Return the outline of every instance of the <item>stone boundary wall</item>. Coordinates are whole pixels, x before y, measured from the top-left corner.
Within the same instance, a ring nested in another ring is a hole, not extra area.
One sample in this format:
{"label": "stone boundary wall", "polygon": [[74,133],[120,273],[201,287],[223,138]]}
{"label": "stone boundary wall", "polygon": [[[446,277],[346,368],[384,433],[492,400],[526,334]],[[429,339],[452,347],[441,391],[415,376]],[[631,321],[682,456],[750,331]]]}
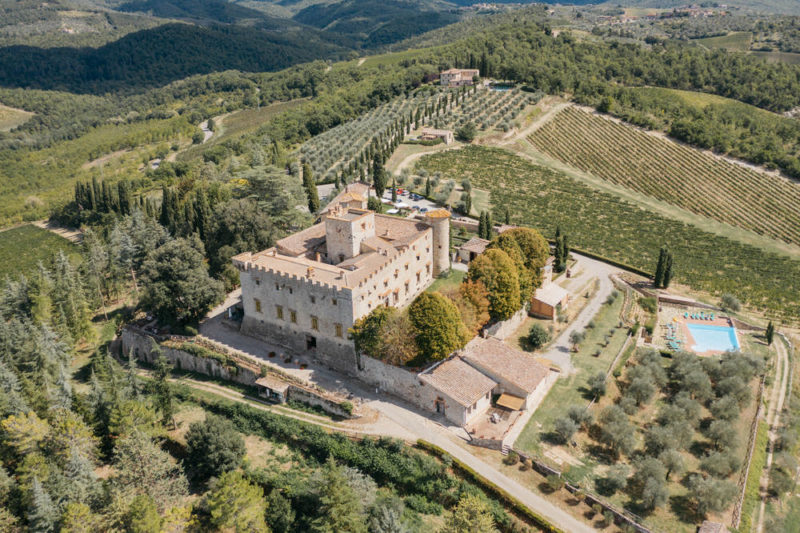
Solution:
{"label": "stone boundary wall", "polygon": [[[150,364],[154,363],[156,358],[153,348],[153,341],[157,342],[165,358],[179,370],[194,372],[247,386],[255,386],[256,380],[262,377],[262,369],[254,365],[244,364],[231,357],[228,364],[213,358],[202,357],[177,348],[167,346],[162,343],[164,339],[135,328],[127,327],[121,333],[121,352],[125,358],[132,350],[135,357]],[[264,365],[268,372],[281,381],[288,383],[287,399],[322,408],[327,413],[344,418],[357,418],[358,414],[353,414],[336,399],[326,397],[321,393],[299,385],[288,380],[278,373],[269,372],[268,366]]]}
{"label": "stone boundary wall", "polygon": [[[611,512],[617,525],[626,525],[632,528],[638,533],[661,533],[653,528],[649,528],[641,524],[641,518],[628,511],[617,508],[595,495],[584,490],[584,501],[589,505],[599,504],[604,510]],[[546,464],[530,454],[514,449],[513,451],[522,459],[530,461],[532,468],[544,477],[555,475],[561,477],[561,471]],[[567,482],[564,487],[571,494],[583,489],[568,482]]]}
{"label": "stone boundary wall", "polygon": [[504,341],[509,336],[515,332],[528,316],[527,306],[525,306],[508,319],[504,321],[496,323],[484,330],[484,337],[492,336]]}
{"label": "stone boundary wall", "polygon": [[418,372],[413,371],[387,364],[366,355],[362,355],[357,375],[358,379],[377,388],[379,392],[383,391],[408,402],[429,412],[434,412],[436,397],[443,395],[431,386],[421,381],[418,377]]}

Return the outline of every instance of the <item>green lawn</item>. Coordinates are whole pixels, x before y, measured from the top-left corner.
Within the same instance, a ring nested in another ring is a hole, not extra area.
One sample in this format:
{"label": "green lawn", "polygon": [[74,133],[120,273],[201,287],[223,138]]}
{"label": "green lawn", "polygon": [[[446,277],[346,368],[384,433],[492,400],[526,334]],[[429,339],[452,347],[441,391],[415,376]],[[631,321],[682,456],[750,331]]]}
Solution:
{"label": "green lawn", "polygon": [[0,104],[0,132],[4,131],[8,131],[24,123],[32,117],[34,113],[10,107]]}
{"label": "green lawn", "polygon": [[466,272],[459,270],[452,269],[444,276],[439,276],[427,290],[428,292],[439,291],[449,288],[459,286],[466,276]]}
{"label": "green lawn", "polygon": [[[590,400],[585,394],[587,379],[598,372],[606,372],[624,343],[627,333],[627,328],[617,329],[624,299],[620,296],[610,305],[604,305],[593,320],[595,327],[586,330],[586,338],[581,344],[578,352],[572,354],[572,363],[577,368],[577,372],[567,377],[560,377],[536,411],[516,442],[516,448],[539,453],[539,441],[541,435],[551,431],[553,422],[558,417],[565,416],[569,407],[575,405],[586,406]],[[613,328],[613,334],[607,347],[603,347],[604,338]],[[599,356],[593,356],[599,351]]]}
{"label": "green lawn", "polygon": [[723,36],[698,39],[695,41],[709,48],[722,48],[730,50],[745,51],[749,50],[752,40],[752,33],[748,32],[732,32]]}
{"label": "green lawn", "polygon": [[25,225],[0,232],[0,281],[6,277],[29,272],[37,267],[38,262],[48,263],[59,249],[69,254],[77,253],[77,247],[69,241],[51,232],[32,225]]}

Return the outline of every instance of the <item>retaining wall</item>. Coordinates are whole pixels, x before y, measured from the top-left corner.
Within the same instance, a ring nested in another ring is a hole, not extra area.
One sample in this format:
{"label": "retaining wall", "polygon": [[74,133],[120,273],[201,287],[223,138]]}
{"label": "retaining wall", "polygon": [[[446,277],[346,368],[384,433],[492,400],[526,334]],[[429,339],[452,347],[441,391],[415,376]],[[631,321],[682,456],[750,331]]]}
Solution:
{"label": "retaining wall", "polygon": [[[137,359],[153,364],[158,356],[153,348],[154,342],[158,344],[162,354],[176,369],[198,373],[248,386],[256,386],[256,380],[262,376],[262,370],[255,365],[246,365],[231,359],[228,363],[215,359],[201,356],[160,343],[159,338],[144,331],[128,327],[123,330],[121,337],[121,350],[124,359],[132,351]],[[326,397],[323,393],[312,390],[286,380],[279,374],[270,372],[265,364],[264,368],[278,380],[288,383],[287,399],[322,408],[327,413],[344,418],[358,418],[344,407],[338,399]]]}

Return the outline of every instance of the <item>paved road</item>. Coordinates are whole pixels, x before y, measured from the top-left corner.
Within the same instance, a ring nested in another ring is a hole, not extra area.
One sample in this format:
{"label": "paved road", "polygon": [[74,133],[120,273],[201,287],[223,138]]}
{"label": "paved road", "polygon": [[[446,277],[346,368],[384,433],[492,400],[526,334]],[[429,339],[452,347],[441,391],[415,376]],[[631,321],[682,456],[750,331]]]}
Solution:
{"label": "paved road", "polygon": [[[590,279],[595,278],[599,280],[599,289],[575,320],[562,332],[541,356],[551,361],[559,367],[565,375],[573,373],[575,369],[571,362],[571,357],[569,337],[573,331],[583,331],[588,323],[598,312],[610,293],[615,289],[609,277],[612,274],[621,272],[621,270],[605,263],[575,253],[571,253],[577,260],[577,264],[573,269],[577,268],[584,271],[568,283],[567,290],[578,290],[588,283]],[[573,302],[576,296],[571,295]]]}
{"label": "paved road", "polygon": [[[463,462],[485,477],[517,498],[531,509],[543,516],[562,529],[571,532],[586,532],[595,531],[591,527],[511,478],[503,474],[471,453],[466,441],[468,437],[462,428],[451,425],[446,419],[424,412],[400,399],[376,390],[355,379],[313,363],[306,369],[301,369],[294,363],[286,364],[279,358],[270,359],[266,356],[273,348],[261,341],[240,334],[223,325],[221,320],[225,308],[240,298],[239,293],[230,294],[226,302],[211,312],[212,318],[204,321],[200,329],[202,335],[238,351],[240,355],[254,358],[261,362],[276,366],[314,384],[332,391],[353,395],[360,404],[379,413],[377,420],[361,427],[361,432],[367,434],[383,434],[395,436],[411,442],[423,439],[435,444]],[[355,426],[349,426],[346,430],[353,430]]]}

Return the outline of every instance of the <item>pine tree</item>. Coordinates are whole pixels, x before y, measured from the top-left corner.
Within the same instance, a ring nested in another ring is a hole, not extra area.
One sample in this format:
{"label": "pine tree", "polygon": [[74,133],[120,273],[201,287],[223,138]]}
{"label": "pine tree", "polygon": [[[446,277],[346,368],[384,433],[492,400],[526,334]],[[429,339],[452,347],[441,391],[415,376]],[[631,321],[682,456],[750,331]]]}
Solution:
{"label": "pine tree", "polygon": [[360,533],[367,533],[367,528],[362,509],[358,496],[349,485],[339,466],[337,466],[333,458],[329,457],[322,470],[323,485],[320,489],[320,516],[312,522],[312,532],[317,533],[335,533],[339,532]]}
{"label": "pine tree", "polygon": [[775,330],[774,325],[772,321],[769,321],[769,322],[766,329],[765,335],[765,339],[767,343],[770,347],[774,340],[774,336]]}
{"label": "pine tree", "polygon": [[31,531],[35,533],[41,533],[53,531],[58,517],[58,513],[57,509],[49,495],[42,486],[38,478],[34,476],[31,488],[31,503],[27,515],[28,523]]}

